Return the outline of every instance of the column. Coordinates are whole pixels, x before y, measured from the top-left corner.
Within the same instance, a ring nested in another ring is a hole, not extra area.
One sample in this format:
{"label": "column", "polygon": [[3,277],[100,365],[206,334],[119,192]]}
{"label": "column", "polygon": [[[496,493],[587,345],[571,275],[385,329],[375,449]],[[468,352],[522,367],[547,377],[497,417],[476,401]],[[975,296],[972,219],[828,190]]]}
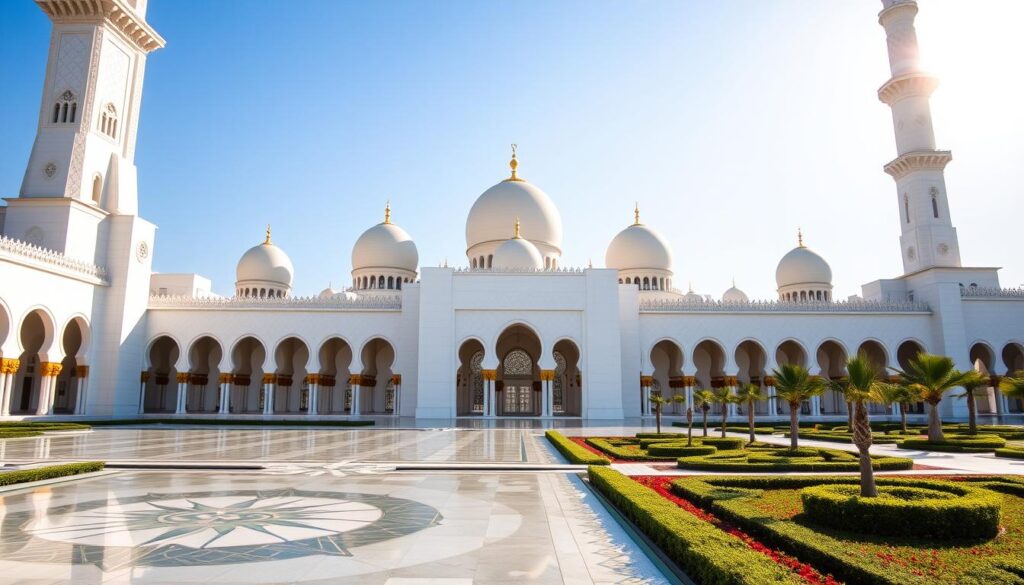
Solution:
{"label": "column", "polygon": [[20,367],[20,360],[12,358],[5,358],[0,361],[0,372],[3,372],[2,380],[0,380],[0,397],[2,397],[2,403],[0,403],[0,415],[5,416],[10,414],[10,406],[13,396],[14,386],[16,375]]}
{"label": "column", "polygon": [[308,415],[318,415],[319,379],[319,374],[309,374],[305,377],[309,385],[309,394],[307,400],[308,405],[307,410]]}
{"label": "column", "polygon": [[62,368],[61,363],[49,362],[40,363],[39,371],[41,376],[38,401],[36,411],[36,415],[44,415],[53,414],[53,406],[56,382],[56,378],[60,373]]}
{"label": "column", "polygon": [[87,394],[89,382],[89,376],[90,370],[89,366],[84,365],[76,367],[76,371],[77,385],[76,402],[74,414],[79,415],[85,414],[87,402]]}
{"label": "column", "polygon": [[4,411],[9,400],[9,386],[8,381],[12,376],[6,370],[6,365],[0,362],[0,416],[7,415]]}
{"label": "column", "polygon": [[352,375],[350,378],[350,382],[352,395],[351,402],[351,409],[350,416],[356,417],[360,415],[360,400],[362,376],[360,375]]}
{"label": "column", "polygon": [[[736,376],[726,376],[725,382],[729,389],[729,393],[732,395],[736,394],[738,384],[738,380]],[[728,417],[731,418],[738,416],[738,404],[734,402],[730,402],[728,405]]]}
{"label": "column", "polygon": [[821,396],[813,396],[810,401],[811,413],[812,416],[821,416]]}
{"label": "column", "polygon": [[264,404],[263,415],[272,415],[274,412],[274,397],[276,376],[273,374],[264,374],[262,382],[263,382]]}
{"label": "column", "polygon": [[649,416],[651,413],[651,407],[649,399],[651,395],[650,391],[653,383],[653,376],[645,376],[641,375],[641,416]]}
{"label": "column", "polygon": [[496,414],[496,408],[494,392],[494,382],[496,379],[496,370],[492,369],[481,370],[481,374],[485,385],[485,400],[484,415],[488,417],[494,417]]}
{"label": "column", "polygon": [[397,417],[401,415],[401,400],[402,396],[401,391],[402,379],[401,374],[392,374],[392,383],[394,387],[394,400],[393,415]]}
{"label": "column", "polygon": [[186,372],[180,372],[176,374],[177,388],[177,397],[175,413],[178,414],[186,414],[186,405],[188,386],[190,374]]}
{"label": "column", "polygon": [[683,376],[683,381],[686,399],[685,408],[692,409],[694,408],[693,398],[694,392],[694,388],[697,383],[695,376]]}
{"label": "column", "polygon": [[149,372],[144,370],[140,375],[140,380],[139,403],[138,414],[140,415],[144,414],[145,402],[145,393],[146,385],[149,379]]}
{"label": "column", "polygon": [[766,376],[764,379],[764,383],[767,389],[768,399],[768,415],[772,417],[778,416],[779,412],[778,405],[778,401],[774,384],[776,380],[771,376]]}
{"label": "column", "polygon": [[553,408],[553,402],[552,387],[555,374],[555,370],[541,370],[540,375],[542,383],[542,409],[541,416],[546,417],[552,416]]}
{"label": "column", "polygon": [[230,402],[231,386],[233,379],[233,375],[230,373],[221,373],[218,378],[218,381],[220,385],[220,399],[219,403],[218,414],[230,414]]}

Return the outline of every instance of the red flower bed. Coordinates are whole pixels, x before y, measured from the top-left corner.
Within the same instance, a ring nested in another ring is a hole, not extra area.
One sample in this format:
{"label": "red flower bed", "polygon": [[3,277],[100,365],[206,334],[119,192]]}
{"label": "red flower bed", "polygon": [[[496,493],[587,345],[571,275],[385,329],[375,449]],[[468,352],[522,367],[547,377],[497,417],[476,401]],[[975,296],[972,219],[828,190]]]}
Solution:
{"label": "red flower bed", "polygon": [[613,463],[622,463],[627,461],[614,458],[613,456],[598,449],[586,443],[586,437],[578,437],[574,436],[572,437],[568,437],[571,441],[581,446],[590,452],[608,459]]}
{"label": "red flower bed", "polygon": [[811,566],[801,562],[797,559],[767,546],[730,524],[703,510],[687,500],[676,495],[671,492],[671,482],[678,478],[673,476],[631,476],[635,481],[654,490],[660,495],[688,512],[726,532],[740,539],[751,548],[769,557],[778,564],[786,567],[798,575],[808,583],[819,585],[840,585],[831,575],[823,575]]}

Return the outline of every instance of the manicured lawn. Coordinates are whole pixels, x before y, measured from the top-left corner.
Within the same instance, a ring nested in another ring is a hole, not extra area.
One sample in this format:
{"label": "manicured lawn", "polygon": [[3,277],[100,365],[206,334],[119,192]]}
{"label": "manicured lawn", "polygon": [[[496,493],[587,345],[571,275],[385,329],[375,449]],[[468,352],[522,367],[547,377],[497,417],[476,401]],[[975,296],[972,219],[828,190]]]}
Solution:
{"label": "manicured lawn", "polygon": [[[791,477],[691,477],[671,481],[672,493],[745,532],[776,550],[791,555],[822,573],[829,573],[848,583],[890,583],[923,584],[927,583],[998,584],[1024,583],[1024,479],[1011,478],[999,483],[988,483],[972,477],[967,485],[992,487],[1002,506],[1001,531],[995,538],[953,540],[871,535],[829,528],[812,522],[804,511],[801,489],[814,485],[857,482],[857,478]],[[879,486],[897,485],[911,481],[920,484],[920,480],[898,480],[880,477]],[[912,523],[914,519],[893,517],[892,522]]]}

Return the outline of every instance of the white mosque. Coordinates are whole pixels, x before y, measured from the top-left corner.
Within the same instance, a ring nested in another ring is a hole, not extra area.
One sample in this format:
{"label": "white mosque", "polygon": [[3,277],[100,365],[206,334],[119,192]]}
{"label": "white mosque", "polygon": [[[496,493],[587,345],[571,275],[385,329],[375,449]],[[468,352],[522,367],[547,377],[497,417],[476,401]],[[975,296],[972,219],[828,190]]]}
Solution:
{"label": "white mosque", "polygon": [[[514,152],[509,175],[481,193],[466,221],[466,259],[462,267],[421,267],[413,237],[392,221],[390,209],[358,239],[352,251],[352,287],[305,297],[292,294],[293,266],[270,232],[238,260],[234,297],[212,295],[210,281],[198,275],[153,273],[154,225],[139,217],[134,155],[146,56],[165,42],[145,20],[146,0],[35,0],[54,23],[38,127],[20,193],[0,209],[0,417],[96,416],[311,417],[329,418],[395,416],[435,419],[507,417],[609,419],[650,415],[648,395],[690,395],[694,389],[754,382],[773,392],[770,372],[781,363],[800,363],[821,376],[841,377],[846,357],[864,351],[878,364],[896,368],[921,351],[951,355],[960,368],[977,367],[997,379],[1024,366],[1024,289],[1001,289],[996,268],[962,266],[942,172],[952,156],[935,145],[928,100],[938,81],[918,68],[914,0],[885,0],[878,19],[886,31],[892,76],[877,92],[892,111],[898,155],[883,167],[894,180],[904,274],[863,285],[861,295],[842,301],[833,298],[831,266],[800,239],[778,262],[776,299],[757,301],[733,286],[718,298],[676,290],[672,250],[654,226],[643,223],[640,215],[609,241],[604,268],[569,268],[561,264],[562,224],[557,204],[544,191],[519,176]],[[827,394],[802,406],[807,417],[845,415],[845,402]],[[1020,413],[1023,406],[990,388],[980,411],[998,414]],[[757,417],[785,416],[787,407],[770,399],[756,406]],[[942,401],[945,415],[963,415],[964,401]]]}

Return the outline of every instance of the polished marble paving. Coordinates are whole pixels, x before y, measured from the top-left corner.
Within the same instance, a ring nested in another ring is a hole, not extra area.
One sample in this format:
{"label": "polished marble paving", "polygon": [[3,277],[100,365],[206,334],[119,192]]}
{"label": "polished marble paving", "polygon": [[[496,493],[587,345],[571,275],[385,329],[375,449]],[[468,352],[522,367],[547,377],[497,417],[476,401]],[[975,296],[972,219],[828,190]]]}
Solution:
{"label": "polished marble paving", "polygon": [[458,464],[492,462],[545,464],[559,459],[535,429],[454,430],[166,429],[100,429],[89,433],[2,441],[0,456],[5,464],[80,459],[164,462],[201,461],[261,461],[267,468],[257,471],[109,470],[98,474],[36,486],[0,489],[0,583],[48,584],[53,583],[315,583],[383,585],[560,584],[667,584],[673,582],[617,524],[575,473],[521,471],[485,472],[451,469],[425,472],[395,471],[395,462],[416,460]]}

